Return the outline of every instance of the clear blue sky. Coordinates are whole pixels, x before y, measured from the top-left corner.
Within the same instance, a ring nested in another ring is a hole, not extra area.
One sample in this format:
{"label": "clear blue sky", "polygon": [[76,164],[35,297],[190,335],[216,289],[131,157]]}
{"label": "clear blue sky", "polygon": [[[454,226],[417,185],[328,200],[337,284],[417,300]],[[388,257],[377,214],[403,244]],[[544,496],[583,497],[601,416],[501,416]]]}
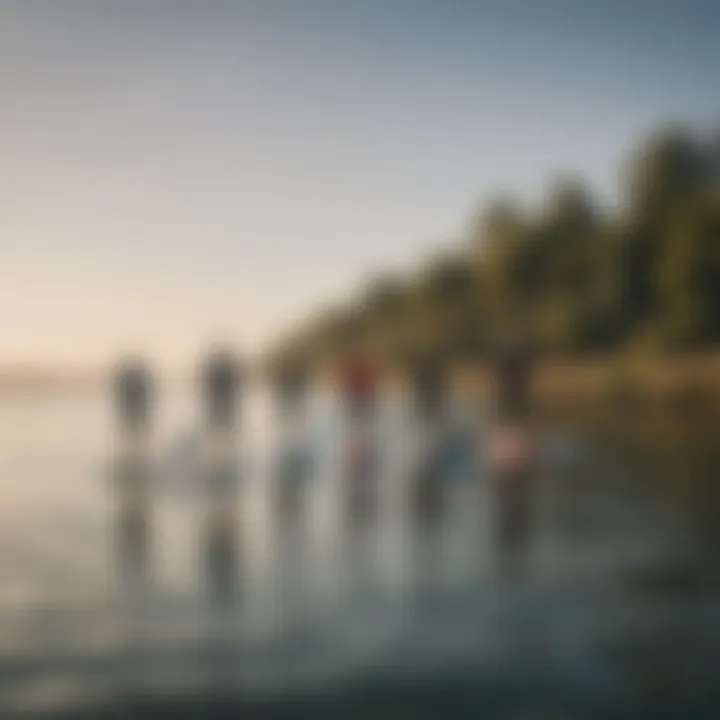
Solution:
{"label": "clear blue sky", "polygon": [[204,341],[229,337],[254,350],[323,301],[351,295],[375,269],[411,268],[427,251],[459,236],[478,203],[504,190],[535,202],[554,175],[571,170],[585,178],[603,199],[612,199],[620,158],[644,132],[667,120],[683,120],[710,128],[720,108],[720,3],[709,0],[248,0],[147,0],[0,0],[0,362],[97,362],[124,350],[141,350],[170,365],[185,362]]}

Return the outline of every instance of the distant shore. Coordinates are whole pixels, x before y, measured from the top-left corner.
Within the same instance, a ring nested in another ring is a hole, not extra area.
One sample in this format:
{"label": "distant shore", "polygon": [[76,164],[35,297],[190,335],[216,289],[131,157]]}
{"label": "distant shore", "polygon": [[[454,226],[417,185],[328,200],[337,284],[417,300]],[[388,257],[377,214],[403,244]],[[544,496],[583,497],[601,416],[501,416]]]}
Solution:
{"label": "distant shore", "polygon": [[[542,404],[601,404],[644,400],[684,404],[705,402],[720,403],[720,349],[701,353],[673,356],[659,356],[640,354],[543,360],[538,362],[535,375],[536,400]],[[106,371],[80,372],[62,372],[40,369],[7,369],[0,369],[0,397],[34,395],[76,394],[107,388],[110,374]],[[491,386],[491,369],[482,363],[457,365],[451,373],[451,384],[457,392],[484,392]],[[388,385],[395,385],[398,379],[397,375],[388,375]]]}
{"label": "distant shore", "polygon": [[105,381],[105,376],[98,373],[70,373],[39,369],[28,370],[0,369],[0,397],[22,395],[69,394],[86,391],[102,386]]}
{"label": "distant shore", "polygon": [[720,351],[673,356],[656,356],[638,353],[630,355],[542,363],[538,366],[536,388],[538,400],[559,403],[629,403],[633,401],[654,401],[682,405],[691,405],[706,402],[720,402]]}

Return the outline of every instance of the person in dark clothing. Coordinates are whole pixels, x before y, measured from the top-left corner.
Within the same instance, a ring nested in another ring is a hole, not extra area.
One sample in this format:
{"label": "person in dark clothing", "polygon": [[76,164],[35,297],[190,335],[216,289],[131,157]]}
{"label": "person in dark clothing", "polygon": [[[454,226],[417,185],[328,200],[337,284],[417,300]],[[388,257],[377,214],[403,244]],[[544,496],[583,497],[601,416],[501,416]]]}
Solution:
{"label": "person in dark clothing", "polygon": [[240,364],[234,355],[228,350],[220,349],[211,353],[201,369],[201,386],[204,403],[209,426],[213,428],[229,428],[234,425],[237,408],[236,404],[241,392],[243,383],[243,375]]}
{"label": "person in dark clothing", "polygon": [[130,360],[121,365],[116,373],[114,391],[116,398],[119,418],[122,430],[126,432],[141,433],[147,429],[150,419],[150,411],[154,394],[151,372],[141,360]]}
{"label": "person in dark clothing", "polygon": [[151,534],[150,523],[150,473],[148,437],[150,429],[153,392],[152,375],[146,364],[137,358],[123,363],[116,372],[113,391],[115,397],[119,424],[118,454],[115,460],[114,473],[115,490],[118,496],[119,508],[116,524],[116,539],[120,574],[125,584],[133,590],[143,586],[148,579]]}
{"label": "person in dark clothing", "polygon": [[514,572],[524,564],[531,534],[532,496],[535,456],[534,442],[531,425],[532,358],[527,349],[517,346],[504,348],[494,357],[495,415],[489,434],[487,449],[491,472],[494,501],[494,536],[503,570]]}
{"label": "person in dark clothing", "polygon": [[239,557],[236,500],[237,481],[236,452],[237,409],[242,389],[242,377],[240,363],[231,351],[220,349],[210,354],[201,369],[200,380],[200,393],[206,416],[206,423],[203,440],[205,447],[205,464],[204,473],[207,485],[209,505],[203,531],[204,539],[204,570],[209,597],[217,602],[234,599],[239,582]]}
{"label": "person in dark clothing", "polygon": [[530,413],[532,374],[532,357],[529,349],[522,346],[511,346],[500,351],[494,359],[496,391],[496,410],[499,420],[506,422],[525,422],[529,419]]}
{"label": "person in dark clothing", "polygon": [[279,440],[274,490],[274,502],[279,532],[282,539],[296,540],[302,521],[305,490],[305,483],[311,472],[311,458],[306,435],[303,431],[307,418],[308,372],[300,362],[287,362],[275,369],[272,379],[278,413],[277,419]]}
{"label": "person in dark clothing", "polygon": [[415,408],[420,420],[427,422],[437,422],[443,410],[445,387],[445,368],[442,358],[436,353],[427,353],[415,354],[411,359],[409,369]]}
{"label": "person in dark clothing", "polygon": [[441,448],[439,443],[445,403],[446,368],[439,354],[430,352],[414,353],[410,358],[408,372],[410,379],[412,401],[418,429],[423,435],[424,450],[422,458],[413,478],[410,501],[412,516],[426,529],[436,526],[442,515],[443,498],[440,456]]}
{"label": "person in dark clothing", "polygon": [[301,407],[306,399],[308,387],[308,373],[304,365],[298,362],[287,362],[276,368],[273,374],[273,382],[277,404],[283,414],[294,415]]}
{"label": "person in dark clothing", "polygon": [[360,357],[352,356],[345,361],[340,370],[339,387],[341,395],[346,425],[343,462],[347,480],[345,487],[346,497],[347,516],[352,534],[368,527],[376,515],[377,509],[377,467],[378,463],[377,450],[374,439],[375,417],[377,406],[378,373],[374,365]]}

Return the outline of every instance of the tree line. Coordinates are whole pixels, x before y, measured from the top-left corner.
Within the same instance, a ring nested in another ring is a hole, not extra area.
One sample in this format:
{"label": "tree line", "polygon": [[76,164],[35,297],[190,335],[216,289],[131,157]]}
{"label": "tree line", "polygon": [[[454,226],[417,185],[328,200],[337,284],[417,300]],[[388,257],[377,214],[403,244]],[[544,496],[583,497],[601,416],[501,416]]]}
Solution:
{"label": "tree line", "polygon": [[356,300],[343,306],[327,307],[281,338],[269,355],[272,363],[300,361],[314,365],[333,361],[349,352],[365,352],[380,362],[395,362],[411,351],[431,352],[453,357],[488,353],[509,328],[520,328],[536,350],[547,356],[576,356],[639,349],[662,353],[700,350],[720,342],[720,138],[709,139],[682,127],[667,127],[646,137],[631,153],[621,171],[619,202],[613,209],[601,208],[583,182],[569,177],[556,182],[541,209],[529,213],[510,198],[498,198],[483,208],[455,250],[443,252],[407,276],[386,275],[373,278]]}

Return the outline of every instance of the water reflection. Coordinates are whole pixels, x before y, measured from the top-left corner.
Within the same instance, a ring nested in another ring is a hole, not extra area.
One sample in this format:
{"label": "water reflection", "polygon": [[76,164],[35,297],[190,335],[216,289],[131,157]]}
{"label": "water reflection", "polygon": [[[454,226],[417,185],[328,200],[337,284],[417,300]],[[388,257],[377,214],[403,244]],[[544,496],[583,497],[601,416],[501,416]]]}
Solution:
{"label": "water reflection", "polygon": [[[550,416],[540,426],[531,541],[524,576],[512,584],[499,583],[493,571],[493,488],[483,452],[484,423],[457,400],[448,401],[437,435],[415,420],[410,399],[402,393],[379,398],[371,436],[378,452],[376,524],[362,558],[346,553],[340,521],[343,439],[349,436],[341,405],[332,393],[309,397],[302,421],[280,430],[275,399],[262,390],[248,388],[232,441],[209,445],[222,458],[234,457],[240,469],[236,501],[212,503],[203,473],[191,493],[186,481],[142,481],[152,507],[153,584],[145,604],[129,604],[110,591],[116,566],[107,562],[108,509],[119,510],[100,478],[102,448],[108,445],[96,428],[110,427],[102,399],[67,400],[64,407],[2,406],[0,422],[17,440],[0,451],[3,476],[11,472],[20,490],[13,515],[0,532],[4,593],[0,616],[0,679],[3,717],[45,699],[45,707],[102,711],[124,699],[125,707],[152,710],[222,707],[270,708],[279,712],[300,693],[315,714],[330,713],[359,701],[383,708],[401,707],[415,716],[440,711],[506,717],[531,710],[582,718],[634,711],[652,717],[686,708],[694,718],[719,707],[712,674],[720,648],[717,596],[712,568],[717,557],[715,417],[652,411],[573,417],[572,425]],[[179,401],[158,394],[152,444],[162,466],[175,467],[180,450],[188,467],[206,458],[206,422],[192,435],[187,429],[200,399],[194,391]],[[270,476],[283,443],[312,446],[312,470],[303,482],[302,525],[292,542],[273,544],[278,528]],[[409,499],[415,470],[431,455],[443,497],[431,541]],[[238,570],[235,601],[219,606],[207,603],[207,588],[231,566]],[[64,443],[48,447],[41,463],[31,461],[43,433],[64,433]],[[213,517],[223,528],[218,546],[203,519]],[[276,572],[283,556],[298,573]],[[20,416],[32,421],[24,438],[17,424]],[[211,485],[231,486],[221,471]],[[233,559],[217,548],[230,547],[240,554]],[[294,546],[302,560],[286,555]],[[8,590],[23,585],[23,596]]]}

